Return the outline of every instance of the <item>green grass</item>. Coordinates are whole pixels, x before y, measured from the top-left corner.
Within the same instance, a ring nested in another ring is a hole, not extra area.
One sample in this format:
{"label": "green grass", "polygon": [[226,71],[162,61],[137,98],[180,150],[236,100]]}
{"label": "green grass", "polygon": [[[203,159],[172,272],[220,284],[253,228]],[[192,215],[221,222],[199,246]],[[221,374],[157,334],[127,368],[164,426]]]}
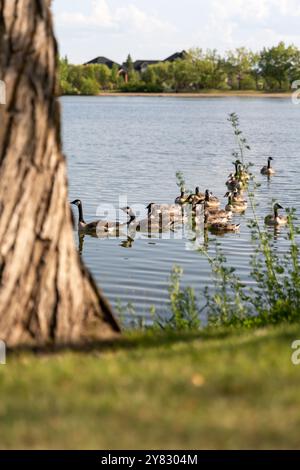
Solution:
{"label": "green grass", "polygon": [[137,335],[126,337],[117,344],[95,347],[86,351],[62,351],[52,354],[21,352],[9,354],[6,366],[0,366],[0,449],[20,448],[109,449],[169,448],[198,449],[299,448],[300,411],[300,368],[291,364],[291,343],[300,337],[299,326],[282,326],[250,332],[236,332],[229,330],[220,330],[214,333],[190,333],[178,335]]}

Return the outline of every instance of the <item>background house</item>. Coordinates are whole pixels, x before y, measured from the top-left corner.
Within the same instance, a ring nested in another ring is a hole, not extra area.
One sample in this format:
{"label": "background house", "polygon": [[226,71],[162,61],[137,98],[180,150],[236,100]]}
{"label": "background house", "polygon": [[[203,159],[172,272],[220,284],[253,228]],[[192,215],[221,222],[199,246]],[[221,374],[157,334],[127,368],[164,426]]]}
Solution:
{"label": "background house", "polygon": [[161,62],[162,61],[156,60],[138,60],[133,63],[133,64],[135,71],[141,73],[145,72],[148,67],[148,66],[157,64]]}
{"label": "background house", "polygon": [[174,54],[165,59],[163,62],[174,62],[174,61],[179,59],[184,60],[188,55],[188,54],[184,49],[183,51],[174,53]]}
{"label": "background house", "polygon": [[[177,52],[165,59],[161,60],[136,60],[133,64],[135,72],[143,73],[150,65],[154,65],[163,62],[173,62],[176,60],[181,60],[185,59],[188,54],[185,50],[181,51],[182,52]],[[112,69],[115,64],[121,73],[126,73],[126,67],[125,62],[121,65],[103,56],[98,57],[90,61],[85,63],[84,65],[98,64],[102,64],[107,66],[108,68]]]}
{"label": "background house", "polygon": [[118,67],[118,69],[122,68],[121,65],[103,56],[99,56],[85,63],[84,65],[91,65],[95,64],[100,65],[105,65],[110,69],[112,69],[114,65]]}

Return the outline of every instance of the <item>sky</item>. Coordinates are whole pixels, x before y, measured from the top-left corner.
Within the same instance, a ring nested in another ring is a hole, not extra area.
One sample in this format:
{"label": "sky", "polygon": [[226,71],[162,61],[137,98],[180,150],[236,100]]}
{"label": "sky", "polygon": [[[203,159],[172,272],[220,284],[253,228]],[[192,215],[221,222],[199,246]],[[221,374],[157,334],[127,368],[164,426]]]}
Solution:
{"label": "sky", "polygon": [[84,63],[98,56],[104,56],[121,63],[125,61],[129,52],[134,59],[163,59],[175,52],[196,47],[204,49],[217,49],[223,53],[230,49],[243,46],[255,50],[274,45],[283,40],[288,44],[292,43],[300,47],[300,0],[53,0],[54,21],[61,55],[67,55],[72,63]]}

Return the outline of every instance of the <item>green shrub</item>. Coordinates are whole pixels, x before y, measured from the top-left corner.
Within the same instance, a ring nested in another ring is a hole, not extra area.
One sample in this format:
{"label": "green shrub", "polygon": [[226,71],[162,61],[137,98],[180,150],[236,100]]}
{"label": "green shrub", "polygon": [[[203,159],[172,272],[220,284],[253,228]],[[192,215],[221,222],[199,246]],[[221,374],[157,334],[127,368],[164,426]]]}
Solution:
{"label": "green shrub", "polygon": [[171,315],[163,318],[158,316],[154,320],[154,328],[157,327],[164,330],[174,330],[179,331],[199,329],[201,325],[200,312],[194,290],[190,287],[182,289],[180,283],[181,277],[183,273],[182,268],[175,266],[171,274],[169,290],[170,306]]}
{"label": "green shrub", "polygon": [[99,86],[96,80],[92,78],[82,78],[81,80],[80,89],[80,93],[83,95],[97,95],[99,92]]}
{"label": "green shrub", "polygon": [[138,82],[136,83],[127,83],[123,85],[120,87],[120,91],[126,93],[159,93],[163,92],[163,88],[160,86],[156,84],[147,84],[144,82]]}

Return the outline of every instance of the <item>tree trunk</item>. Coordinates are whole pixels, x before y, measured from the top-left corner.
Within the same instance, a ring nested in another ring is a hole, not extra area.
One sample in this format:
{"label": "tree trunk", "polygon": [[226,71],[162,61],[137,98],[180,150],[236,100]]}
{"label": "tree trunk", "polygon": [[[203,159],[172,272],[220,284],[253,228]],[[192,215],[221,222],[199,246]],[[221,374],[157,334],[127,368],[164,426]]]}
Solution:
{"label": "tree trunk", "polygon": [[0,338],[10,346],[25,344],[50,344],[79,343],[94,339],[109,338],[118,334],[119,328],[109,305],[99,292],[90,275],[84,267],[75,248],[72,226],[72,216],[67,197],[66,163],[61,149],[59,104],[56,98],[57,47],[53,31],[49,0],[0,0],[0,78],[6,85],[7,105],[0,105]]}

